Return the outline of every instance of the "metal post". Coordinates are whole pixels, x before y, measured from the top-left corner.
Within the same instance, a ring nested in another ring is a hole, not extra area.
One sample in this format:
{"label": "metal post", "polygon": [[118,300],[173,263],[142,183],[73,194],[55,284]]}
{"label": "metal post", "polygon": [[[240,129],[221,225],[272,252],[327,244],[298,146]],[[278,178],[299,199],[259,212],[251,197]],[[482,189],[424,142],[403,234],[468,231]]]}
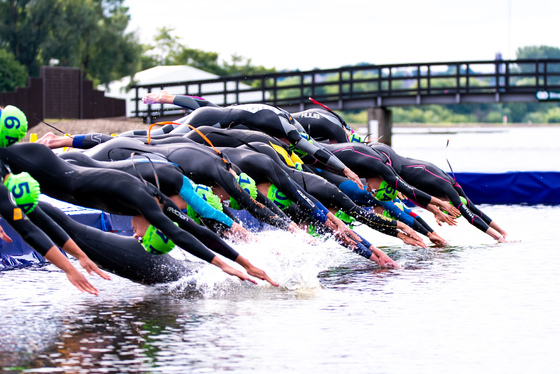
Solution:
{"label": "metal post", "polygon": [[392,111],[385,107],[377,107],[375,108],[371,108],[367,110],[367,114],[368,128],[371,124],[375,124],[377,121],[377,137],[375,134],[371,134],[372,138],[374,136],[379,138],[379,142],[386,144],[391,146],[392,140]]}

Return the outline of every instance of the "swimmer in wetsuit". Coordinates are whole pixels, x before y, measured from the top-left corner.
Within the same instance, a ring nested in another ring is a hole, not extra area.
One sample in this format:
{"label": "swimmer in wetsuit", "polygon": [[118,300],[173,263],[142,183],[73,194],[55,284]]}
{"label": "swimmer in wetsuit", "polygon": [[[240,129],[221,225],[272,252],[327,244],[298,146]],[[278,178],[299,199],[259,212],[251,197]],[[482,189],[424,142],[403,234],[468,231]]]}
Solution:
{"label": "swimmer in wetsuit", "polygon": [[[412,185],[433,196],[436,196],[450,201],[471,224],[480,230],[488,234],[499,242],[506,242],[507,233],[493,220],[472,203],[456,180],[435,165],[431,163],[398,155],[391,147],[382,143],[372,143],[371,148],[384,158],[385,162],[389,164],[404,179]],[[461,196],[468,202],[463,204]]]}
{"label": "swimmer in wetsuit", "polygon": [[132,281],[147,285],[169,282],[178,280],[192,270],[200,266],[196,263],[176,259],[169,255],[153,255],[146,250],[141,242],[131,236],[126,236],[100,230],[90,226],[79,223],[55,207],[45,202],[41,201],[38,206],[43,211],[77,242],[94,262],[104,269]]}
{"label": "swimmer in wetsuit", "polygon": [[[304,130],[298,122],[286,111],[266,104],[242,104],[228,107],[208,106],[194,108],[180,105],[188,109],[196,109],[187,116],[176,122],[184,124],[176,128],[170,133],[185,133],[191,131],[189,126],[198,127],[202,126],[233,127],[240,125],[254,130],[261,131],[277,138],[289,144],[346,176],[362,188],[362,183],[354,172],[319,144],[307,141],[301,134]],[[149,93],[142,99],[145,104],[162,103],[174,103],[178,105],[176,95],[163,95],[159,93]]]}
{"label": "swimmer in wetsuit", "polygon": [[147,181],[152,184],[159,186],[162,193],[168,196],[183,210],[187,209],[187,205],[194,209],[201,217],[203,223],[214,231],[237,240],[247,241],[254,238],[247,230],[222,212],[215,209],[205,201],[194,191],[193,182],[183,174],[179,167],[164,160],[160,161],[160,157],[143,156],[139,155],[125,160],[108,162],[95,160],[80,151],[63,152],[59,157],[71,163],[82,166],[117,169]]}
{"label": "swimmer in wetsuit", "polygon": [[[454,218],[462,214],[472,224],[499,242],[507,242],[504,236],[505,232],[495,222],[478,210],[476,215],[464,204],[460,200],[459,195],[466,197],[450,176],[434,165],[429,163],[400,156],[387,145],[380,143],[375,143],[368,145],[357,143],[326,144],[325,146],[354,168],[359,175],[365,178],[368,186],[368,190],[376,190],[384,179],[393,188],[401,192],[416,204],[429,209],[435,215],[438,222],[446,222],[452,225],[456,225]],[[451,212],[451,216],[443,215],[441,210]],[[452,205],[441,200],[450,200]]]}
{"label": "swimmer in wetsuit", "polygon": [[[249,274],[274,284],[263,271],[255,267],[247,260],[211,231],[195,223],[183,214],[171,200],[150,184],[145,184],[129,174],[118,170],[81,167],[69,163],[59,158],[49,149],[43,145],[32,143],[23,143],[0,149],[0,159],[10,166],[14,172],[27,171],[39,182],[44,193],[54,198],[74,204],[102,210],[112,213],[136,216],[141,215],[183,249],[200,258],[218,267],[228,274],[236,276],[242,280],[248,280],[254,282],[250,277],[228,265],[206,246],[210,246],[213,250],[244,267]],[[178,228],[173,221],[179,224]]]}
{"label": "swimmer in wetsuit", "polygon": [[[78,271],[47,235],[26,216],[16,204],[12,195],[4,185],[0,183],[0,215],[21,237],[28,245],[54,265],[64,271],[69,281],[82,292],[87,292],[96,295],[100,294],[98,289],[91,284],[80,271]],[[78,259],[83,268],[91,274],[95,272],[105,279],[110,279],[110,277],[99,270],[97,266],[81,251],[72,253],[71,254]],[[11,239],[0,226],[0,238],[8,243],[12,241]]]}
{"label": "swimmer in wetsuit", "polygon": [[[77,148],[83,147],[89,149],[84,153],[96,160],[103,161],[113,161],[127,159],[132,153],[147,154],[157,154],[164,159],[177,165],[185,175],[198,184],[222,188],[255,218],[272,226],[293,232],[302,232],[282,211],[272,212],[269,208],[251,198],[247,193],[240,188],[234,176],[229,172],[230,166],[212,150],[188,139],[183,139],[182,144],[175,144],[183,138],[182,134],[155,136],[150,145],[144,144],[148,139],[142,136],[114,138],[108,135],[94,133],[74,136],[73,139],[66,137],[60,137],[50,133],[37,142],[53,148],[58,148],[63,144],[68,144]],[[172,142],[167,141],[169,137],[180,139]]]}
{"label": "swimmer in wetsuit", "polygon": [[336,143],[359,142],[363,142],[363,139],[339,116],[335,113],[321,108],[314,108],[299,112],[292,113],[295,119],[301,124],[305,131],[310,137],[319,142]]}
{"label": "swimmer in wetsuit", "polygon": [[[27,217],[26,211],[39,219],[44,219],[45,225],[51,223],[40,215],[40,211],[36,206],[41,191],[35,186],[29,186],[33,182],[37,183],[31,177],[22,175],[14,176],[6,163],[0,161],[0,175],[2,183],[0,183],[0,215],[22,238],[28,244],[37,252],[60,269],[64,271],[69,281],[81,291],[97,295],[99,291],[77,270],[55,245],[49,236]],[[25,114],[16,107],[10,105],[0,109],[0,147],[11,147],[25,136],[27,129],[27,120]],[[63,240],[60,245],[64,248],[79,261],[81,266],[90,274],[96,273],[104,279],[110,279],[110,277],[99,269],[75,243],[69,240]],[[13,241],[0,226],[0,239],[10,242]],[[30,195],[31,201],[27,199]]]}

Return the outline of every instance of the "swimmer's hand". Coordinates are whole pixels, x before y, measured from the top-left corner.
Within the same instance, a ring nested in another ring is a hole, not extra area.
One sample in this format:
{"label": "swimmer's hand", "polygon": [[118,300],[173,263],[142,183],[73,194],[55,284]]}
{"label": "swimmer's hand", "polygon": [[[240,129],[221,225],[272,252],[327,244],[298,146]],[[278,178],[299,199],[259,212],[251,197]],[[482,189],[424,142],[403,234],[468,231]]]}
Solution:
{"label": "swimmer's hand", "polygon": [[79,258],[79,262],[83,269],[84,269],[89,273],[87,274],[93,275],[94,273],[98,274],[101,278],[108,280],[112,279],[111,278],[110,276],[101,270],[99,268],[93,261],[86,256],[81,256],[83,257]]}
{"label": "swimmer's hand", "polygon": [[77,270],[76,268],[72,267],[64,270],[67,277],[70,282],[82,292],[87,292],[94,295],[99,295],[99,290],[92,285],[85,277],[82,273]]}
{"label": "swimmer's hand", "polygon": [[429,238],[431,242],[435,244],[437,246],[444,246],[447,244],[445,240],[436,233],[434,232],[430,232],[432,233],[428,233],[427,237]]}
{"label": "swimmer's hand", "polygon": [[163,90],[162,91],[151,93],[146,94],[143,98],[143,103],[148,105],[156,103],[160,103],[162,104],[167,103],[172,104],[173,102],[174,95],[170,95],[167,91]]}
{"label": "swimmer's hand", "polygon": [[436,208],[436,211],[433,211],[436,221],[439,226],[442,226],[443,223],[446,223],[451,226],[456,226],[457,224],[456,219],[453,217],[440,211],[440,210]]}
{"label": "swimmer's hand", "polygon": [[358,175],[353,172],[350,168],[346,167],[343,171],[344,175],[357,184],[360,189],[363,190],[364,188],[363,184],[360,179]]}
{"label": "swimmer's hand", "polygon": [[224,232],[226,236],[235,242],[242,242],[247,243],[252,242],[256,242],[258,241],[255,235],[254,235],[238,223],[234,222],[233,223],[230,229]]}
{"label": "swimmer's hand", "polygon": [[239,264],[244,267],[248,274],[259,279],[266,281],[276,287],[280,286],[270,278],[266,273],[266,272],[250,263],[249,260],[240,255],[239,255],[236,261]]}
{"label": "swimmer's hand", "polygon": [[[423,244],[423,241],[421,237],[410,227],[402,222],[398,221],[397,222],[397,228],[403,231],[405,235],[413,239],[422,243]],[[424,249],[426,245],[421,245]]]}
{"label": "swimmer's hand", "polygon": [[378,265],[381,267],[386,268],[393,269],[397,269],[401,268],[401,266],[393,260],[386,254],[381,250],[377,248],[372,245],[369,249],[372,251],[372,255],[369,259],[373,261]]}
{"label": "swimmer's hand", "polygon": [[422,248],[426,248],[427,247],[425,243],[419,238],[417,239],[406,234],[402,232],[399,232],[397,236],[400,239],[406,244],[416,246],[418,246]]}
{"label": "swimmer's hand", "polygon": [[8,243],[12,243],[12,239],[5,233],[4,229],[0,226],[0,238]]}
{"label": "swimmer's hand", "polygon": [[458,218],[461,214],[459,210],[449,203],[441,201],[438,198],[434,204],[444,211],[448,212],[453,218]]}

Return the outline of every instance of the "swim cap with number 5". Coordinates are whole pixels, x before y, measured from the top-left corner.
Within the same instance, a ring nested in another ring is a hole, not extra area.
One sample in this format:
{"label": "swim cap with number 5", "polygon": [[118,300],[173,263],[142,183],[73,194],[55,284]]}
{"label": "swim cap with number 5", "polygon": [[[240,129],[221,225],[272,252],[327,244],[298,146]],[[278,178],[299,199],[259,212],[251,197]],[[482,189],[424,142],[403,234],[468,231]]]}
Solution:
{"label": "swim cap with number 5", "polygon": [[26,134],[28,128],[28,124],[26,116],[21,110],[14,106],[9,105],[0,110],[0,147],[7,147],[20,141]]}
{"label": "swim cap with number 5", "polygon": [[23,210],[26,215],[32,212],[38,204],[40,192],[40,185],[31,175],[26,172],[22,172],[18,174],[11,174],[4,183],[7,189],[11,192],[14,197],[16,204]]}

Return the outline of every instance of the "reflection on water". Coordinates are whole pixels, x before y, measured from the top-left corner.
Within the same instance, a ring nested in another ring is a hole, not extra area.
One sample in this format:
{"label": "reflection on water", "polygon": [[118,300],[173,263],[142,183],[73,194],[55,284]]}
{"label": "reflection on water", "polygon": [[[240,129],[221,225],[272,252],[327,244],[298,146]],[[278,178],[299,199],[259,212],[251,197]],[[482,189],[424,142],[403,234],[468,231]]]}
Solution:
{"label": "reflection on water", "polygon": [[220,371],[239,372],[318,372],[335,373],[349,369],[359,373],[461,372],[522,373],[532,370],[543,373],[556,371],[556,348],[560,342],[558,265],[560,256],[557,250],[558,234],[542,225],[560,219],[560,207],[484,206],[484,210],[509,230],[510,236],[519,242],[499,245],[463,221],[456,227],[443,227],[437,230],[450,241],[449,247],[420,249],[402,245],[393,238],[378,235],[360,226],[361,233],[372,237],[403,266],[402,270],[383,270],[329,242],[319,247],[307,246],[285,233],[267,233],[262,243],[240,249],[282,284],[279,290],[261,283],[257,286],[242,283],[223,275],[211,267],[203,267],[202,272],[170,285],[146,287],[116,277],[110,282],[92,278],[103,293],[98,297],[82,294],[69,287],[63,274],[50,266],[38,269],[22,269],[0,273],[0,366],[5,372],[122,373],[174,373]]}

